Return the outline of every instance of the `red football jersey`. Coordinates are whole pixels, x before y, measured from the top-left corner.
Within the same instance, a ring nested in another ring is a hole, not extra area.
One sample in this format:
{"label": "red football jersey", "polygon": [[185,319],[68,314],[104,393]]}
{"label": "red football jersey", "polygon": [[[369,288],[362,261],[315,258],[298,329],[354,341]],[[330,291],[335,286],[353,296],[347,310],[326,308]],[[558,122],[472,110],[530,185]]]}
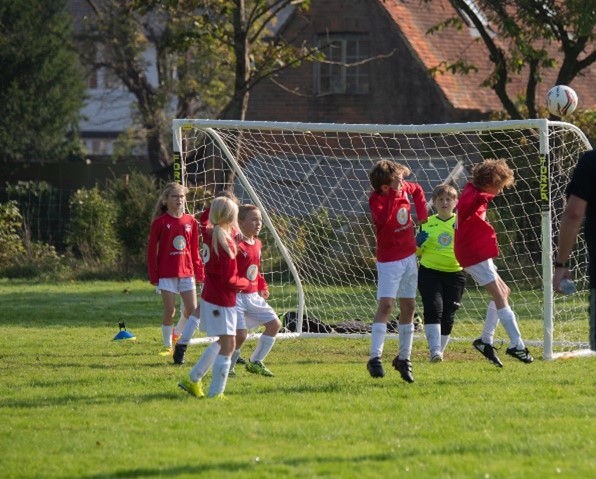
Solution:
{"label": "red football jersey", "polygon": [[417,183],[403,182],[401,192],[398,196],[397,190],[390,188],[385,196],[374,191],[369,198],[369,205],[376,232],[376,257],[378,262],[389,262],[401,260],[416,252],[415,231],[415,225],[410,214],[410,201],[407,195],[411,195],[415,205],[419,223],[428,220],[428,215],[425,196],[421,186]]}
{"label": "red football jersey", "polygon": [[260,264],[262,245],[261,241],[256,237],[253,244],[249,243],[245,238],[239,235],[238,244],[238,252],[237,257],[238,273],[240,277],[245,278],[250,282],[249,287],[242,290],[242,293],[252,293],[267,290],[267,284],[260,270]]}
{"label": "red football jersey", "polygon": [[[204,238],[202,252],[205,269],[205,276],[204,285],[201,294],[201,298],[210,303],[225,307],[232,307],[236,305],[236,293],[249,287],[249,282],[246,278],[242,278],[238,275],[238,271],[236,258],[231,258],[227,252],[219,245],[218,249],[219,255],[215,253],[212,243],[211,233],[209,232]],[[233,245],[233,241],[229,244]]]}
{"label": "red football jersey", "polygon": [[210,208],[208,208],[202,212],[199,218],[199,226],[201,233],[203,237],[203,241],[205,241],[205,237],[208,229],[213,227],[212,226],[209,222],[209,218]]}
{"label": "red football jersey", "polygon": [[458,202],[456,210],[457,217],[455,230],[454,251],[456,258],[462,267],[468,267],[498,256],[499,252],[496,234],[494,229],[486,219],[488,204],[495,195],[480,191],[471,183],[467,183]]}
{"label": "red football jersey", "polygon": [[194,277],[198,282],[202,282],[204,277],[203,264],[198,250],[199,238],[198,226],[194,217],[188,214],[184,214],[179,218],[172,216],[166,212],[152,221],[147,251],[147,260],[149,277],[151,284],[157,284],[160,278]]}

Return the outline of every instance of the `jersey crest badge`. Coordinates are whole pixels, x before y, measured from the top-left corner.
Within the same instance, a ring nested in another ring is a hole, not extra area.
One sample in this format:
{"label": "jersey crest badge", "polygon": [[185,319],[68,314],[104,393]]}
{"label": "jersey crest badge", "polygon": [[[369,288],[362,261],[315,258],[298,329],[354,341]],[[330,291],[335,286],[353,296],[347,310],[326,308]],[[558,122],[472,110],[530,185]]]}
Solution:
{"label": "jersey crest badge", "polygon": [[174,248],[180,251],[184,250],[186,247],[186,240],[184,236],[180,235],[176,236],[173,240],[173,244]]}

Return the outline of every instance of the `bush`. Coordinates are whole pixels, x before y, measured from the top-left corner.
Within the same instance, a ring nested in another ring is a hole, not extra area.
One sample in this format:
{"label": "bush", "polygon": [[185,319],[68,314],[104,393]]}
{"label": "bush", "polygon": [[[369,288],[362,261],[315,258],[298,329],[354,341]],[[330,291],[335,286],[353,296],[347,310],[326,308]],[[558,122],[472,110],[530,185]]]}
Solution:
{"label": "bush", "polygon": [[11,278],[27,278],[50,279],[55,280],[64,279],[69,270],[62,256],[59,255],[54,247],[45,243],[34,241],[26,244],[22,251],[13,257],[9,265],[2,270],[3,276]]}
{"label": "bush", "polygon": [[51,243],[60,248],[64,246],[62,239],[62,220],[61,211],[66,205],[66,201],[60,191],[45,181],[19,181],[15,184],[6,184],[6,195],[8,200],[13,200],[17,203],[27,238],[36,241]]}
{"label": "bush", "polygon": [[115,204],[96,186],[91,189],[81,189],[76,191],[71,198],[70,203],[71,212],[70,223],[70,229],[66,239],[67,244],[75,257],[79,257],[91,265],[97,264],[110,265],[114,263],[118,256],[119,248],[115,228],[116,215],[117,211]]}
{"label": "bush", "polygon": [[31,241],[29,229],[25,223],[16,201],[0,204],[0,243],[2,247],[0,251],[0,271],[2,276],[12,278],[26,278],[57,279],[67,269],[63,260],[54,247],[46,243],[38,241]]}
{"label": "bush", "polygon": [[[331,216],[327,210],[322,209],[304,217],[294,217],[282,215],[272,215],[272,220],[291,255],[299,274],[313,284],[328,285],[342,283],[347,276],[352,276],[364,283],[375,280],[376,264],[373,241],[374,233],[368,217],[360,218],[352,218],[344,216]],[[287,265],[268,229],[264,229],[260,237],[263,244],[262,269],[264,274],[274,278],[278,271],[287,271]],[[285,281],[289,279],[289,275],[281,279]]]}
{"label": "bush", "polygon": [[10,202],[0,204],[0,245],[3,245],[0,249],[0,268],[3,269],[9,265],[14,257],[24,252],[25,250],[22,239],[19,233],[22,229],[23,225],[23,218],[15,201],[8,201]]}
{"label": "bush", "polygon": [[134,270],[146,270],[146,250],[153,210],[159,194],[156,182],[153,177],[139,173],[133,173],[122,180],[114,181],[111,185],[110,190],[116,206],[115,225],[115,231],[122,248],[121,264],[123,272],[127,276]]}

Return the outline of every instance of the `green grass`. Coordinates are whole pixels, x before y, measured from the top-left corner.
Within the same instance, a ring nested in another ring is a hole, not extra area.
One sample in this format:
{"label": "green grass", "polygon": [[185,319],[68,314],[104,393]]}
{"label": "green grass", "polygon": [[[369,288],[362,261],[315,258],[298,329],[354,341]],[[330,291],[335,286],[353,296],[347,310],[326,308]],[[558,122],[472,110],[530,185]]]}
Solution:
{"label": "green grass", "polygon": [[[595,358],[521,364],[501,353],[505,369],[494,368],[466,343],[452,344],[443,364],[429,364],[424,342],[416,341],[413,359],[416,383],[406,385],[388,365],[397,348],[394,340],[387,340],[385,351],[386,378],[371,380],[365,369],[369,341],[349,339],[297,339],[278,341],[267,362],[276,378],[255,377],[238,368],[238,377],[228,380],[227,401],[197,400],[177,389],[177,380],[188,372],[204,346],[189,346],[187,365],[178,368],[156,354],[160,345],[161,301],[146,282],[114,283],[34,284],[0,280],[0,476],[8,478],[144,478],[167,477],[249,478],[395,478],[579,478],[596,477],[595,434],[596,401]],[[113,343],[118,321],[123,319],[138,338],[137,342]],[[242,356],[248,356],[256,343],[248,342]]]}

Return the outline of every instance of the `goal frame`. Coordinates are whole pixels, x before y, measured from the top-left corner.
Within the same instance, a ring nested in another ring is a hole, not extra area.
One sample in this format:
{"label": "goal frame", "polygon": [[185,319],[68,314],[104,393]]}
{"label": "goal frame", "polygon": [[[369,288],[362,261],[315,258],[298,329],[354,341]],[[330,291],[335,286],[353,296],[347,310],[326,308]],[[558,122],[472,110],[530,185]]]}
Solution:
{"label": "goal frame", "polygon": [[[587,136],[577,126],[564,122],[541,119],[471,122],[418,125],[346,124],[285,122],[194,119],[174,119],[172,123],[173,134],[174,180],[185,185],[185,153],[181,151],[182,131],[186,129],[199,129],[212,138],[222,151],[241,184],[262,214],[264,223],[268,228],[294,279],[297,291],[297,334],[292,334],[293,337],[328,336],[327,334],[302,332],[302,320],[307,310],[303,285],[297,269],[262,202],[233,154],[215,129],[222,128],[241,130],[257,130],[310,132],[384,134],[412,134],[481,132],[495,130],[514,130],[524,128],[532,128],[539,132],[539,164],[542,254],[543,310],[543,359],[550,360],[560,357],[569,357],[570,353],[553,353],[554,317],[553,263],[552,208],[551,198],[552,192],[549,134],[549,127],[563,126],[576,133],[588,150],[592,148]],[[342,334],[342,336],[363,337],[362,334]],[[576,356],[588,355],[585,350],[580,350]]]}

